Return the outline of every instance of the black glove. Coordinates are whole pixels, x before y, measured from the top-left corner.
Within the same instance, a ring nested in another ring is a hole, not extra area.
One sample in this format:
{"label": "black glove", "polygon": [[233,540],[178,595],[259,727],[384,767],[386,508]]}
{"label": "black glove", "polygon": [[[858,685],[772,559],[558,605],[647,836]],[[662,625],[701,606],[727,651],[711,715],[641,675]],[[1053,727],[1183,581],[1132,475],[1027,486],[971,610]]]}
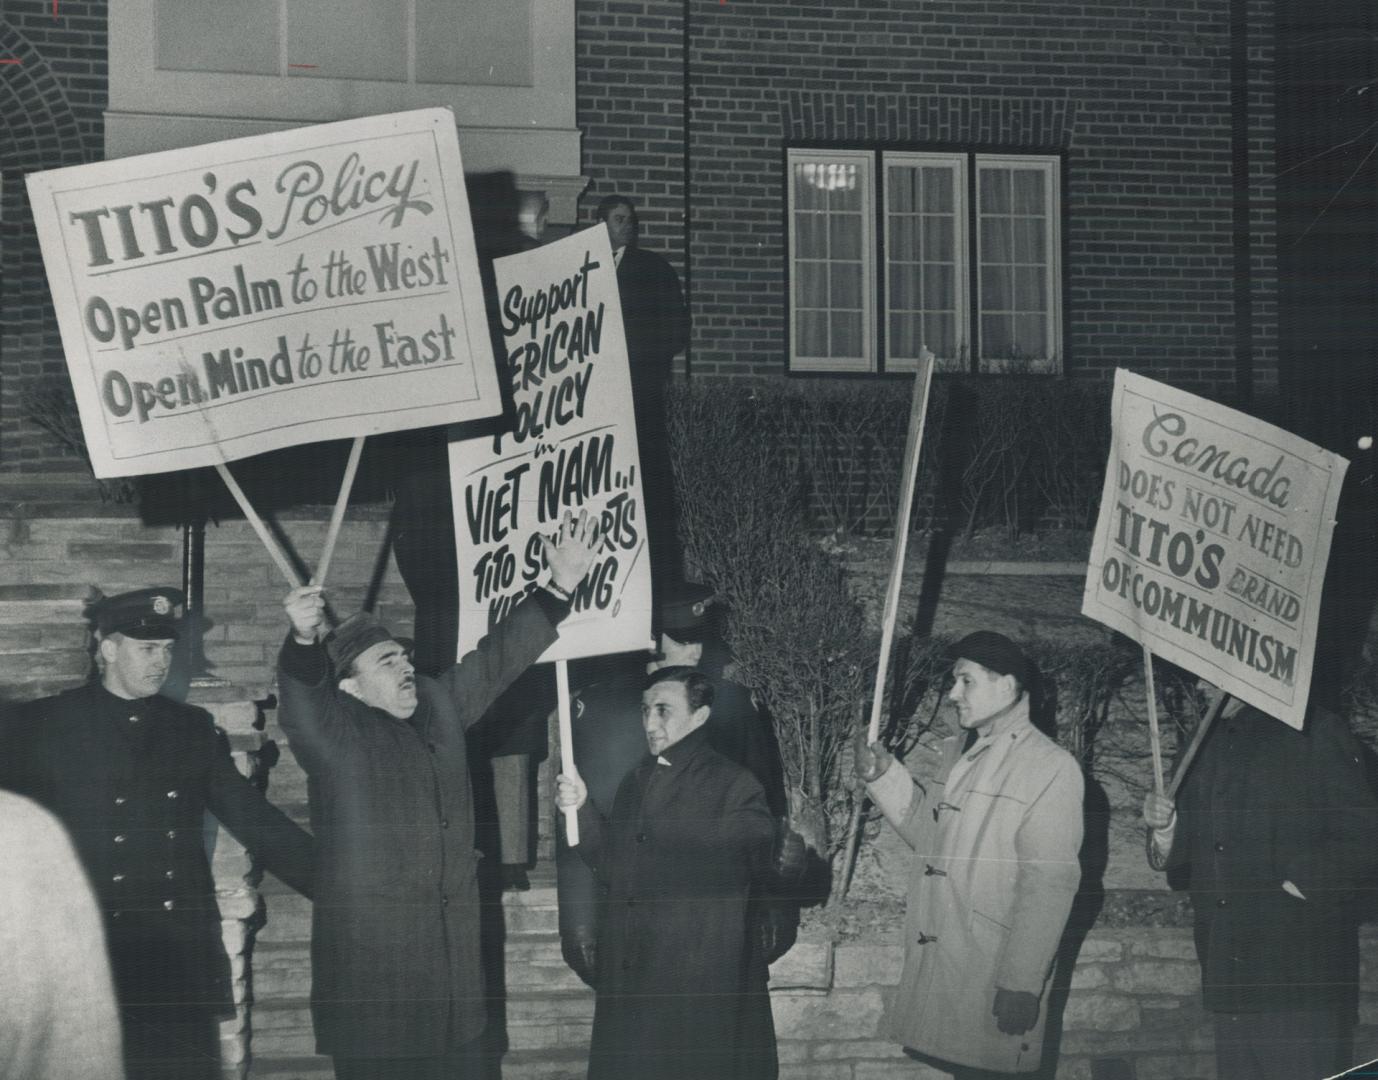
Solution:
{"label": "black glove", "polygon": [[797,911],[792,904],[787,907],[780,901],[764,903],[756,923],[762,952],[768,965],[786,954],[796,941],[798,929]]}
{"label": "black glove", "polygon": [[802,836],[790,828],[787,819],[781,818],[778,823],[779,837],[777,845],[774,866],[774,872],[778,881],[783,884],[793,884],[802,877],[806,866],[807,848]]}
{"label": "black glove", "polygon": [[569,935],[561,938],[562,955],[568,966],[591,988],[596,988],[596,939],[591,936],[579,935]]}
{"label": "black glove", "polygon": [[996,987],[993,1011],[999,1031],[1008,1035],[1022,1035],[1034,1026],[1038,1018],[1040,1002],[1038,997],[1032,993],[1006,990]]}

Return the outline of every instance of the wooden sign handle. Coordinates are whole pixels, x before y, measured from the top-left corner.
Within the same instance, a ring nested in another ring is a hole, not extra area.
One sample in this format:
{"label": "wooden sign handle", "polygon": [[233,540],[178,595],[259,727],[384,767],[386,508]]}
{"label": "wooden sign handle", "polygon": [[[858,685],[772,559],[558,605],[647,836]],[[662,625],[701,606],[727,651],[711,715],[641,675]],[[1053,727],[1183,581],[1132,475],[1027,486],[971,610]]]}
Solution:
{"label": "wooden sign handle", "polygon": [[[555,665],[557,692],[557,712],[558,734],[561,751],[561,772],[568,777],[577,775],[573,752],[570,696],[567,660],[556,660]],[[577,812],[574,808],[564,808],[567,841],[570,847],[577,847],[580,841]]]}

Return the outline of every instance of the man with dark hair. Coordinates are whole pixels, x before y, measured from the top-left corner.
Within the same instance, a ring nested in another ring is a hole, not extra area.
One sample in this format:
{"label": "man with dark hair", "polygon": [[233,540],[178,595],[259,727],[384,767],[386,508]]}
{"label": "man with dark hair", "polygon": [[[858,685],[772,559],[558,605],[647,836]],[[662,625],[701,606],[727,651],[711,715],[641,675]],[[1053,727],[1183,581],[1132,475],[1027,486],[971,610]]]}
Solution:
{"label": "man with dark hair", "polygon": [[594,980],[597,992],[589,1071],[590,1080],[636,1076],[647,1080],[772,1079],[778,1070],[764,956],[752,943],[748,907],[751,888],[796,882],[804,867],[804,845],[795,833],[780,837],[758,780],[711,748],[706,729],[714,697],[712,680],[695,669],[675,665],[652,673],[641,698],[647,756],[622,781],[608,817],[588,801],[588,789],[578,775],[557,777],[558,806],[578,809],[580,855],[595,868],[603,889]]}
{"label": "man with dark hair", "polygon": [[[659,651],[649,658],[643,652],[612,659],[607,676],[577,690],[573,700],[572,734],[575,765],[595,807],[605,816],[610,815],[621,780],[646,756],[646,737],[642,722],[642,695],[648,675],[667,667],[683,666],[698,669],[708,681],[713,697],[705,730],[711,748],[749,771],[763,787],[767,805],[781,832],[785,830],[789,812],[780,750],[770,719],[755,704],[751,691],[726,676],[725,663],[729,658],[716,630],[720,607],[709,586],[681,581],[662,591],[657,608]],[[562,951],[567,963],[591,986],[595,983],[598,918],[597,887],[593,871],[576,850],[558,841],[556,851]],[[751,945],[760,952],[767,966],[785,953],[795,941],[799,920],[798,900],[755,887],[750,903]]]}
{"label": "man with dark hair", "polygon": [[666,432],[665,391],[671,379],[673,358],[687,347],[689,324],[679,280],[671,265],[659,255],[638,246],[638,216],[630,199],[617,193],[600,200],[596,217],[605,224],[613,251],[628,353],[645,506],[653,579],[657,589],[679,577],[683,571],[676,526],[677,510],[673,493],[673,475]]}
{"label": "man with dark hair", "polygon": [[417,674],[400,642],[372,615],[358,612],[323,639],[325,605],[319,586],[298,587],[283,602],[292,627],[279,658],[280,720],[308,777],[311,818],[319,844],[318,897],[312,924],[312,1009],[318,1052],[333,1055],[337,1080],[446,1080],[480,1067],[487,1012],[480,947],[473,811],[466,733],[508,684],[549,647],[600,542],[596,524],[582,511],[577,521],[568,512],[556,540],[541,539],[551,579],[525,597],[472,652],[435,678]]}
{"label": "man with dark hair", "polygon": [[864,732],[858,735],[854,767],[884,816],[914,851],[905,925],[905,960],[899,987],[886,1012],[885,1028],[897,1042],[966,1080],[1035,1071],[1041,1064],[1047,993],[1055,954],[1080,880],[1079,851],[1083,830],[1083,777],[1075,759],[1032,726],[1028,709],[1033,667],[1018,646],[1001,634],[978,630],[950,647],[954,684],[948,696],[963,732],[943,740],[934,766],[917,779],[878,742],[866,746]]}
{"label": "man with dark hair", "polygon": [[233,1013],[229,968],[203,835],[203,816],[208,810],[275,874],[307,896],[312,894],[313,839],[274,807],[234,766],[225,741],[206,712],[160,695],[168,676],[183,595],[176,589],[146,588],[102,599],[93,607],[100,680],[24,707],[0,738],[0,785],[32,797],[65,824],[102,908],[130,1079],[200,1080],[220,1076],[218,1020]]}
{"label": "man with dark hair", "polygon": [[1313,705],[1301,731],[1233,698],[1210,731],[1175,800],[1150,791],[1142,810],[1151,834],[1150,860],[1156,869],[1168,869],[1174,886],[1190,889],[1205,1008],[1214,1015],[1218,1080],[1300,1080],[1333,1075],[1346,1068],[1358,992],[1357,893],[1378,866],[1378,805],[1365,779],[1361,746],[1342,717]]}

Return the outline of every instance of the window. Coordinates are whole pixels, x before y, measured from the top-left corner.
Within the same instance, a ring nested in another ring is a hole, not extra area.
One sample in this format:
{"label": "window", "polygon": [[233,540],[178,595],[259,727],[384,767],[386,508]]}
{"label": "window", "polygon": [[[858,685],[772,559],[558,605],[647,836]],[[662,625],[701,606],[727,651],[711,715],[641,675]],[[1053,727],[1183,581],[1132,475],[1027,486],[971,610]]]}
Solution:
{"label": "window", "polygon": [[925,346],[936,355],[940,371],[1057,371],[1061,352],[1060,161],[1055,156],[792,148],[787,151],[790,276],[790,367],[797,372],[912,371]]}

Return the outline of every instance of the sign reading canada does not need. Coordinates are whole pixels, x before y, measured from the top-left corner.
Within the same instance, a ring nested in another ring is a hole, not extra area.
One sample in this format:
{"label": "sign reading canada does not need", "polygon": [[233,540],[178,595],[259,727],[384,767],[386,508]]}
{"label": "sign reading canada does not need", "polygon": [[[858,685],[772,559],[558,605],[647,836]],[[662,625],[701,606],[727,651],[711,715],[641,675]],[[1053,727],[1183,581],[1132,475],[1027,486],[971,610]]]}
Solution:
{"label": "sign reading canada does not need", "polygon": [[476,419],[501,411],[453,115],[446,109],[428,109],[328,124],[30,175],[29,194],[90,460],[97,476],[131,475],[209,465],[291,445]]}

